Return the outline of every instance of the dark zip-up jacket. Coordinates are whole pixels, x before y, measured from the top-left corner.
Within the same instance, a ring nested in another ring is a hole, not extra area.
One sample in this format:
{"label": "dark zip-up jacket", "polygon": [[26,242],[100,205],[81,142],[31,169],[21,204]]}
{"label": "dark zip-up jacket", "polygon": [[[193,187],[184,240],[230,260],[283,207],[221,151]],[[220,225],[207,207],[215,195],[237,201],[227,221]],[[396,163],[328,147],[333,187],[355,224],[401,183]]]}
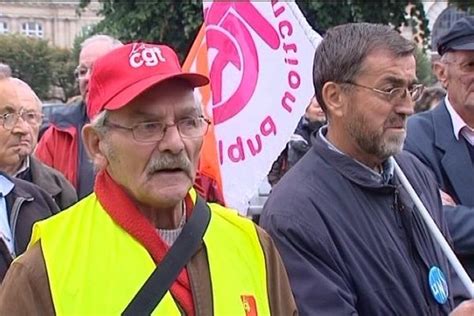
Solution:
{"label": "dark zip-up jacket", "polygon": [[[15,185],[12,191],[5,197],[10,226],[15,242],[15,255],[17,256],[21,254],[25,251],[30,239],[32,227],[35,222],[46,218],[59,212],[59,209],[54,201],[47,192],[32,183],[19,179],[9,177],[3,174],[6,177]],[[0,281],[2,280],[13,259],[9,252],[7,247],[4,242],[0,238]]]}
{"label": "dark zip-up jacket", "polygon": [[49,193],[58,206],[60,210],[63,210],[74,204],[78,201],[77,195],[75,190],[71,183],[58,171],[48,166],[33,156],[30,156],[30,165],[28,169],[15,177],[34,183]]}
{"label": "dark zip-up jacket", "polygon": [[[300,315],[446,315],[467,295],[437,243],[432,237],[421,217],[395,174],[386,185],[380,177],[353,159],[331,148],[318,134],[312,148],[302,159],[274,188],[263,210],[261,224],[270,234],[274,240],[286,266]],[[446,222],[444,218],[437,185],[431,174],[422,163],[408,153],[403,153],[395,158],[443,233],[449,238]],[[446,277],[449,294],[447,302],[441,305],[436,302],[429,287],[428,274],[433,265],[439,267]]]}

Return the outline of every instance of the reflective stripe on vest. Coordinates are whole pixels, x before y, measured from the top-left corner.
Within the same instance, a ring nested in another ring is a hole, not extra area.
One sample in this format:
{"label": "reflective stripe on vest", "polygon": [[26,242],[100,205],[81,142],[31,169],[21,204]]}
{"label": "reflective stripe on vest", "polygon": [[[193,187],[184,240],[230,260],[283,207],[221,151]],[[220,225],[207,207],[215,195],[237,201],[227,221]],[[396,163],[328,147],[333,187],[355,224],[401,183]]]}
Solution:
{"label": "reflective stripe on vest", "polygon": [[[138,291],[155,267],[154,261],[145,248],[113,221],[102,207],[93,193],[66,211],[34,225],[31,245],[40,239],[48,275],[54,307],[57,315],[119,315]],[[208,257],[211,280],[213,306],[215,315],[251,315],[252,308],[260,315],[269,315],[265,261],[264,256],[255,228],[251,222],[218,205],[211,204],[211,220],[204,237]],[[152,315],[181,315],[169,291]],[[194,198],[196,193],[192,190],[190,195]]]}

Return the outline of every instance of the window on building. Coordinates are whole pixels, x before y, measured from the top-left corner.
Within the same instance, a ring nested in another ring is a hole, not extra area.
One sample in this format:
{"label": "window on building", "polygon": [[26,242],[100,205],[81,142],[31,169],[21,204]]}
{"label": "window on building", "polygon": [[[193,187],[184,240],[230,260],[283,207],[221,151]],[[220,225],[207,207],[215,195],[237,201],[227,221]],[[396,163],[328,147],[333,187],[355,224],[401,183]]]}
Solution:
{"label": "window on building", "polygon": [[4,34],[9,32],[8,26],[7,22],[3,21],[0,21],[0,34]]}
{"label": "window on building", "polygon": [[22,24],[22,34],[29,36],[42,38],[44,33],[43,31],[43,27],[40,23],[34,22],[26,22]]}

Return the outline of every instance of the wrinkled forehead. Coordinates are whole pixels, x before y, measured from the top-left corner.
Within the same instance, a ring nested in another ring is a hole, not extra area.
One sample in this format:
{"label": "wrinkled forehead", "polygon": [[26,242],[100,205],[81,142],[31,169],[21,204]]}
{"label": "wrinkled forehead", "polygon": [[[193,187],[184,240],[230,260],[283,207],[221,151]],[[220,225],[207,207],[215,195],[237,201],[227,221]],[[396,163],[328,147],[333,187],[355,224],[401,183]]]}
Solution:
{"label": "wrinkled forehead", "polygon": [[366,77],[398,85],[414,84],[417,80],[416,73],[416,60],[414,54],[409,54],[401,56],[397,56],[385,49],[378,49],[380,50],[375,50],[365,58],[361,66],[358,76],[361,77]]}
{"label": "wrinkled forehead", "polygon": [[460,62],[458,63],[467,62],[473,62],[474,60],[474,51],[461,50],[455,51],[454,50],[448,52],[443,56],[445,61],[446,60],[450,62]]}
{"label": "wrinkled forehead", "polygon": [[5,110],[7,107],[16,110],[23,108],[31,110],[41,110],[41,102],[36,95],[28,85],[22,81],[18,79],[14,78],[5,78],[0,80],[0,110]]}

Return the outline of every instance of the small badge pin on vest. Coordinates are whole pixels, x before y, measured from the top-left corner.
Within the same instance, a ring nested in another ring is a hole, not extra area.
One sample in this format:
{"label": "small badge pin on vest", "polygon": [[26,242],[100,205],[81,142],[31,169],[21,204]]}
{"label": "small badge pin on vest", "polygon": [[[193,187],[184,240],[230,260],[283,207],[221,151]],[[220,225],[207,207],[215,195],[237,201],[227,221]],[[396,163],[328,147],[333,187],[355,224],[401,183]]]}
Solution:
{"label": "small badge pin on vest", "polygon": [[449,294],[447,282],[443,272],[440,268],[436,266],[432,266],[429,271],[428,278],[430,289],[433,296],[437,303],[442,304],[446,304]]}

